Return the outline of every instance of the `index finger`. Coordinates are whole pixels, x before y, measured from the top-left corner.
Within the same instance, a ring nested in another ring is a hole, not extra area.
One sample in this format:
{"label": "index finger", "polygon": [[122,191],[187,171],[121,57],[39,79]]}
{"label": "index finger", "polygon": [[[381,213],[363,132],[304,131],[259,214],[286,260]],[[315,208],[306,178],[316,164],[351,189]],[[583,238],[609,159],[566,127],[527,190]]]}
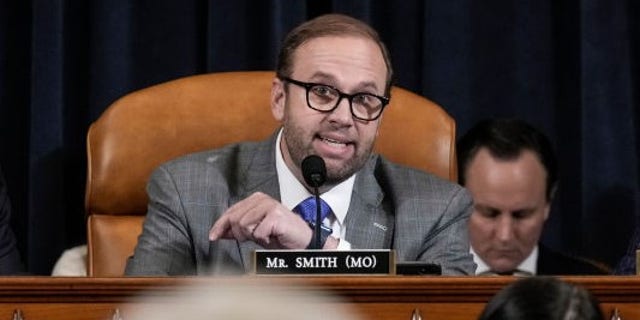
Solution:
{"label": "index finger", "polygon": [[209,232],[209,240],[214,241],[223,238],[228,238],[226,239],[233,238],[231,232],[231,225],[229,219],[229,215],[223,214],[213,225]]}

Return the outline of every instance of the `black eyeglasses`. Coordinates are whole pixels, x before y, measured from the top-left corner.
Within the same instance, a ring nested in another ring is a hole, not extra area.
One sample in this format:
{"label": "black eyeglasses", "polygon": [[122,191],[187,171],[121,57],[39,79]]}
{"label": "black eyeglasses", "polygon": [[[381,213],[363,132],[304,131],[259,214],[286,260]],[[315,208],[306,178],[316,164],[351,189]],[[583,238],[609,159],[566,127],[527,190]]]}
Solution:
{"label": "black eyeglasses", "polygon": [[389,102],[389,98],[368,93],[363,93],[347,94],[340,91],[336,88],[328,85],[316,83],[310,83],[299,81],[285,77],[281,77],[281,79],[290,83],[297,85],[306,89],[306,98],[308,106],[312,109],[322,112],[330,112],[336,109],[342,99],[345,98],[349,101],[350,110],[354,118],[365,121],[370,121],[375,120],[380,117],[384,108]]}

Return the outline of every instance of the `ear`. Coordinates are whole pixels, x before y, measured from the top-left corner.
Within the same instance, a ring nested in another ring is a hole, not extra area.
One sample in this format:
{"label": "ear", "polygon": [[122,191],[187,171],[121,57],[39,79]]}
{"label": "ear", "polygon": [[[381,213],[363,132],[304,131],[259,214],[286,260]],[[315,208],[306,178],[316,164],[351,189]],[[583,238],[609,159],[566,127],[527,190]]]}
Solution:
{"label": "ear", "polygon": [[547,202],[544,209],[544,221],[546,221],[548,219],[550,211],[551,206],[551,202]]}
{"label": "ear", "polygon": [[545,215],[544,220],[546,221],[548,218],[551,206],[551,204],[555,197],[557,190],[558,187],[557,182],[552,185],[550,192],[548,196],[547,201],[545,208]]}
{"label": "ear", "polygon": [[277,121],[282,122],[284,118],[286,97],[285,90],[285,86],[284,82],[279,79],[280,78],[275,77],[272,82],[271,94],[270,101],[272,114]]}
{"label": "ear", "polygon": [[376,134],[375,135],[377,141],[377,139],[380,131],[380,127],[381,127],[384,114],[384,111],[382,115],[380,115],[380,117],[376,120],[378,121],[376,130]]}

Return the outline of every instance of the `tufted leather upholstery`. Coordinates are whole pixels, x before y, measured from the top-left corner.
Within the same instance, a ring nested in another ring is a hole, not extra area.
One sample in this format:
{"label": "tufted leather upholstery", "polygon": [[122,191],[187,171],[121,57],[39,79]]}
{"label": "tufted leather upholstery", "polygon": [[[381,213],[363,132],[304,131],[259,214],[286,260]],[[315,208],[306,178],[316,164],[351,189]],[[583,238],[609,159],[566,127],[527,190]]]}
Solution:
{"label": "tufted leather upholstery", "polygon": [[[272,117],[269,105],[270,89],[275,73],[266,71],[216,73],[185,77],[133,92],[114,102],[90,127],[87,136],[88,167],[85,200],[85,207],[88,218],[88,272],[90,276],[121,276],[127,259],[133,252],[146,210],[147,200],[145,189],[147,180],[153,169],[163,162],[190,152],[219,147],[229,143],[247,140],[262,140],[274,132],[278,124]],[[455,151],[455,122],[445,111],[431,101],[398,87],[393,87],[391,102],[384,113],[376,150],[391,160],[424,170],[453,181],[457,178]]]}

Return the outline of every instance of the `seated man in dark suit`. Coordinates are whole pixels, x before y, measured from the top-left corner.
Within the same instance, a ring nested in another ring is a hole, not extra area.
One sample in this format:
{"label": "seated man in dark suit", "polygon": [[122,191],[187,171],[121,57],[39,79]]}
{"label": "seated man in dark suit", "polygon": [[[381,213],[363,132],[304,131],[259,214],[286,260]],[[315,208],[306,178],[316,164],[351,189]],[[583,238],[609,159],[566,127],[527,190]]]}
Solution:
{"label": "seated man in dark suit", "polygon": [[640,251],[640,222],[636,222],[636,228],[635,228],[631,239],[630,239],[628,247],[625,254],[619,261],[615,267],[614,274],[621,275],[637,275],[637,259],[638,251]]}
{"label": "seated man in dark suit", "polygon": [[24,272],[20,257],[16,245],[16,241],[13,233],[10,227],[10,222],[11,208],[6,185],[1,168],[0,169],[0,275],[12,275]]}
{"label": "seated man in dark suit", "polygon": [[484,120],[470,130],[457,143],[459,177],[460,183],[468,189],[474,199],[474,208],[469,223],[471,250],[477,265],[476,274],[554,275],[567,274],[605,274],[609,271],[584,259],[559,253],[543,245],[539,240],[544,224],[548,217],[557,182],[556,159],[549,140],[540,132],[523,121],[511,119]]}

